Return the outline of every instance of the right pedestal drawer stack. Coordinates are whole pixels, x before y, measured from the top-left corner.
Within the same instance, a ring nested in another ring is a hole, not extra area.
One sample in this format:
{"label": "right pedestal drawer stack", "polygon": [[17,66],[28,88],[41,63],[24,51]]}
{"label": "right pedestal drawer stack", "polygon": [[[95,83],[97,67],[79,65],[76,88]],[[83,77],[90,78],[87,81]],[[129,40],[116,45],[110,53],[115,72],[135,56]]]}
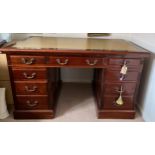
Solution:
{"label": "right pedestal drawer stack", "polygon": [[103,69],[102,68],[101,74],[102,78],[101,91],[101,100],[99,106],[99,110],[98,117],[101,118],[134,118],[135,116],[135,110],[137,91],[140,80],[140,76],[142,69],[141,59],[130,59],[114,58],[110,58],[108,62],[108,64],[107,68]]}

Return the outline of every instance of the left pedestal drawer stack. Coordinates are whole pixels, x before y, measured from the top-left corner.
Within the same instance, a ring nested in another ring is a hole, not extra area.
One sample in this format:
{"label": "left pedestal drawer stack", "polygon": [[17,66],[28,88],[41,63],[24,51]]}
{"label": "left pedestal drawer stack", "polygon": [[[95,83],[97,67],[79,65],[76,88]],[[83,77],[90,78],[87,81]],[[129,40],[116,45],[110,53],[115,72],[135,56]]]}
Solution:
{"label": "left pedestal drawer stack", "polygon": [[[55,86],[54,82],[50,82],[49,75],[51,76],[51,75],[46,67],[46,60],[44,56],[37,56],[13,55],[9,55],[8,58],[10,75],[11,77],[12,89],[14,92],[14,99],[15,103],[14,118],[20,119],[25,119],[52,118],[54,117],[54,102]],[[52,76],[56,76],[58,75],[53,72]],[[51,79],[56,79],[55,77]]]}

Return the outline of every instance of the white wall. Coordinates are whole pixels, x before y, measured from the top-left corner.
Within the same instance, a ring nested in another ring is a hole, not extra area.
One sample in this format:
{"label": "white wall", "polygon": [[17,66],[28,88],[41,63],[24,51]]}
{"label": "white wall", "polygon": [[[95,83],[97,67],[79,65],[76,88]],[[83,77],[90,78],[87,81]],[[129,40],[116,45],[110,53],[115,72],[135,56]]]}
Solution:
{"label": "white wall", "polygon": [[3,40],[10,41],[11,37],[10,38],[10,33],[0,33],[0,40]]}
{"label": "white wall", "polygon": [[86,38],[87,37],[87,33],[44,33],[41,35],[46,36],[59,37],[68,37],[81,38]]}

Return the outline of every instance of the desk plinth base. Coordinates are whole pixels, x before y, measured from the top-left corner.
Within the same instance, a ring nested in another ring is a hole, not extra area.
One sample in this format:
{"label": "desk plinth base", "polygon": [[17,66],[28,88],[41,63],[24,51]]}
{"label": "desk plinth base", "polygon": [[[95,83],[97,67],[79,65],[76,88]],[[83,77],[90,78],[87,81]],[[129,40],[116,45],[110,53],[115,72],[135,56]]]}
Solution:
{"label": "desk plinth base", "polygon": [[98,119],[134,119],[135,117],[135,110],[102,110],[98,109],[97,111],[97,115]]}
{"label": "desk plinth base", "polygon": [[50,119],[54,118],[55,114],[56,113],[52,110],[41,110],[35,111],[37,110],[33,111],[35,110],[28,110],[30,111],[26,110],[27,111],[21,110],[18,110],[14,111],[14,119]]}

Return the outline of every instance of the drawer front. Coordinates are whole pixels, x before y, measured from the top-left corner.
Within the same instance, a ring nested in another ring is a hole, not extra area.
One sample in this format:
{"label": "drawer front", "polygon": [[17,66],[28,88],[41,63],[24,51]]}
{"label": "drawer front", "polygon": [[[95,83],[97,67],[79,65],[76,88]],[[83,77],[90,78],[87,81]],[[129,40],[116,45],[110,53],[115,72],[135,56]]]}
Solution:
{"label": "drawer front", "polygon": [[55,66],[83,66],[90,67],[101,66],[105,66],[107,63],[107,59],[103,58],[90,58],[84,57],[86,58],[82,57],[83,58],[79,57],[49,57],[48,63]]}
{"label": "drawer front", "polygon": [[115,65],[122,66],[124,63],[128,66],[139,66],[141,63],[141,61],[137,59],[122,59],[114,58],[110,58],[109,61],[109,65]]}
{"label": "drawer front", "polygon": [[104,94],[107,95],[112,95],[110,94],[114,95],[118,95],[121,89],[122,89],[124,95],[130,95],[134,94],[136,87],[136,83],[107,83],[109,84],[105,84],[104,87]]}
{"label": "drawer front", "polygon": [[119,95],[117,96],[104,96],[102,108],[106,109],[109,110],[107,109],[111,110],[109,109],[125,110],[130,110],[134,108],[133,99],[133,97],[128,97],[122,96],[123,104],[124,105],[118,105],[116,102],[116,101],[119,97]]}
{"label": "drawer front", "polygon": [[12,65],[21,65],[30,66],[41,65],[45,64],[45,57],[43,56],[24,56],[20,55],[22,56],[10,56],[10,61]]}
{"label": "drawer front", "polygon": [[16,97],[17,102],[15,106],[16,106],[16,109],[21,110],[32,110],[43,109],[47,109],[49,108],[48,103],[48,98],[47,96],[41,97],[43,96],[39,97],[41,96],[37,97],[39,96],[34,97],[28,96],[30,97],[24,96],[20,96]]}
{"label": "drawer front", "polygon": [[12,69],[13,75],[15,81],[24,80],[42,80],[47,79],[47,74],[46,69],[26,69],[22,68],[24,69]]}
{"label": "drawer front", "polygon": [[118,81],[116,82],[121,81],[119,82],[124,81],[137,81],[139,74],[139,72],[137,71],[128,71],[126,75],[125,74],[122,79],[122,75],[120,74],[120,70],[115,70],[117,71],[111,70],[106,70],[105,75],[105,80],[108,81]]}
{"label": "drawer front", "polygon": [[47,95],[47,82],[15,82],[15,86],[16,94],[19,95]]}

